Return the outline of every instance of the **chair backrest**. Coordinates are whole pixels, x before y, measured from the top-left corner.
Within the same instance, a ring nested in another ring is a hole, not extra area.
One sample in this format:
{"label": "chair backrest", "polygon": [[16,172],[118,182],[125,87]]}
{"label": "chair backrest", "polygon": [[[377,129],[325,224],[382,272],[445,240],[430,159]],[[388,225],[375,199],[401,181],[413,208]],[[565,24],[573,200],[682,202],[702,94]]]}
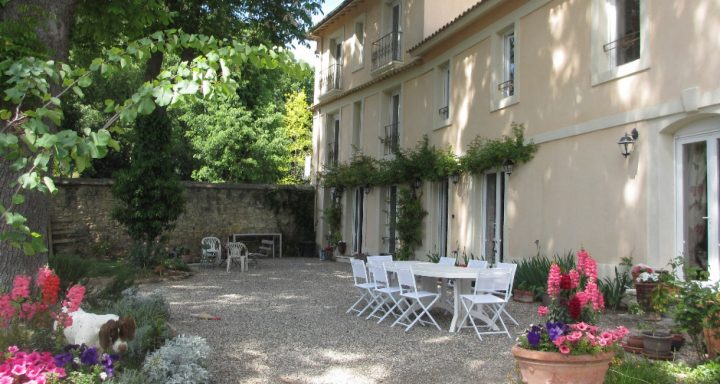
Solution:
{"label": "chair backrest", "polygon": [[370,264],[375,263],[379,263],[381,264],[385,262],[393,262],[392,255],[375,255],[373,256],[367,256],[367,263]]}
{"label": "chair backrest", "polygon": [[505,269],[493,268],[495,269],[489,269],[479,270],[476,278],[475,287],[475,294],[481,294],[486,293],[503,295],[505,300],[508,300],[511,294],[512,282],[512,273]]}
{"label": "chair backrest", "polygon": [[496,268],[500,269],[507,270],[511,273],[511,282],[510,291],[512,291],[512,285],[514,281],[514,277],[518,266],[516,263],[504,263],[502,262],[497,264]]}
{"label": "chair backrest", "polygon": [[456,260],[454,258],[446,257],[440,257],[438,263],[438,264],[443,265],[449,265],[453,266],[456,264]]}
{"label": "chair backrest", "polygon": [[383,263],[374,262],[376,263],[368,263],[368,267],[373,280],[375,284],[376,288],[384,288],[389,287],[389,281],[387,272]]}
{"label": "chair backrest", "polygon": [[397,266],[396,271],[398,283],[401,293],[413,292],[417,293],[417,289],[415,279],[411,266],[407,265],[403,265],[401,266]]}
{"label": "chair backrest", "polygon": [[351,259],[351,264],[353,275],[355,285],[369,282],[368,276],[365,264],[362,260],[356,259]]}
{"label": "chair backrest", "polygon": [[481,269],[487,269],[488,265],[488,262],[484,260],[477,260],[473,259],[468,261],[468,265],[467,266],[468,268]]}
{"label": "chair backrest", "polygon": [[226,246],[228,257],[233,258],[238,258],[242,256],[248,256],[248,250],[246,246],[242,243],[238,242],[228,242]]}
{"label": "chair backrest", "polygon": [[216,237],[204,237],[201,241],[203,251],[210,252],[221,252],[221,241]]}

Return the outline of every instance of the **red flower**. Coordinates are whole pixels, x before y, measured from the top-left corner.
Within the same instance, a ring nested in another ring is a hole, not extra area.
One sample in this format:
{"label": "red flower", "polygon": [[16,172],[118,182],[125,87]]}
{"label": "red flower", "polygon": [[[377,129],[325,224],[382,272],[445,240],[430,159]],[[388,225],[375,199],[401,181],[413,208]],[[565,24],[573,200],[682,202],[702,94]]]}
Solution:
{"label": "red flower", "polygon": [[50,274],[45,277],[44,285],[42,287],[42,301],[44,304],[51,305],[55,304],[58,300],[60,287],[60,280],[58,276],[54,274]]}
{"label": "red flower", "polygon": [[570,290],[572,287],[572,281],[569,275],[567,274],[563,274],[561,275],[560,286],[561,290]]}
{"label": "red flower", "polygon": [[579,298],[577,296],[573,296],[570,300],[568,304],[568,312],[569,314],[572,318],[573,319],[577,321],[580,317],[582,312],[582,305]]}

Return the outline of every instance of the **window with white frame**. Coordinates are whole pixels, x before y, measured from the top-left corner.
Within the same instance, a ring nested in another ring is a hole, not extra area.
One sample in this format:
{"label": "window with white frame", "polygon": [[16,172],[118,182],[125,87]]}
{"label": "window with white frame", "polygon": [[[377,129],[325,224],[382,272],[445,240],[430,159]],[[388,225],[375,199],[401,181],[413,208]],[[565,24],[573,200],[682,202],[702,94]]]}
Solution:
{"label": "window with white frame", "polygon": [[355,22],[354,29],[354,45],[353,49],[354,65],[354,69],[358,69],[363,66],[364,58],[364,50],[365,28],[365,22],[363,17]]}
{"label": "window with white frame", "polygon": [[515,70],[515,33],[514,28],[504,32],[502,35],[502,76],[500,84],[498,86],[498,90],[502,98],[514,96]]}
{"label": "window with white frame", "polygon": [[355,188],[353,207],[353,221],[352,250],[353,254],[357,254],[362,253],[363,233],[364,211],[364,206],[365,188],[361,187]]}
{"label": "window with white frame", "polygon": [[446,62],[437,67],[436,74],[437,72],[437,82],[436,80],[437,88],[437,116],[436,120],[439,126],[444,126],[448,124],[450,120],[450,110],[451,88],[451,75],[449,62]]}
{"label": "window with white frame", "polygon": [[362,147],[361,142],[362,120],[362,101],[357,101],[353,103],[353,119],[352,140],[351,145],[356,149],[360,150]]}
{"label": "window with white frame", "polygon": [[649,67],[644,49],[647,24],[645,6],[647,0],[593,0],[592,15],[592,59],[593,63],[592,84],[594,85],[643,70]]}
{"label": "window with white frame", "polygon": [[493,74],[494,84],[492,88],[491,110],[501,109],[517,102],[517,68],[516,64],[517,42],[517,36],[515,28],[515,23],[509,26],[500,30],[493,35]]}
{"label": "window with white frame", "polygon": [[339,152],[340,118],[340,114],[332,114],[328,116],[328,126],[327,135],[328,139],[327,143],[328,147],[327,152],[326,164],[336,166],[339,160]]}
{"label": "window with white frame", "polygon": [[385,244],[387,253],[395,255],[397,238],[396,230],[397,214],[397,185],[392,185],[386,188],[386,204],[385,208],[386,226],[385,236],[383,236],[383,241]]}
{"label": "window with white frame", "polygon": [[384,155],[390,155],[399,149],[400,118],[401,114],[400,93],[400,89],[396,90],[385,92],[386,105],[385,116],[384,132],[382,132],[381,140],[384,148]]}

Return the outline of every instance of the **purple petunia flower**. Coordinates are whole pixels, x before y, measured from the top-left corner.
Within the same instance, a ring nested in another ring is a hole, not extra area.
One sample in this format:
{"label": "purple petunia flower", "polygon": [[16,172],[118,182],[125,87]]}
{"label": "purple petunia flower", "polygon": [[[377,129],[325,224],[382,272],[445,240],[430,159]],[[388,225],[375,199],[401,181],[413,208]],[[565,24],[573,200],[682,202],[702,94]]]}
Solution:
{"label": "purple petunia flower", "polygon": [[72,362],[73,358],[73,354],[69,352],[65,352],[65,353],[58,354],[53,356],[54,361],[56,366],[60,367],[64,367]]}
{"label": "purple petunia flower", "polygon": [[82,351],[80,357],[81,362],[85,365],[92,365],[97,364],[98,360],[98,356],[97,349],[94,347],[90,348],[88,348]]}
{"label": "purple petunia flower", "polygon": [[540,341],[541,337],[539,333],[531,332],[530,331],[527,335],[527,339],[529,344],[534,348],[537,347]]}

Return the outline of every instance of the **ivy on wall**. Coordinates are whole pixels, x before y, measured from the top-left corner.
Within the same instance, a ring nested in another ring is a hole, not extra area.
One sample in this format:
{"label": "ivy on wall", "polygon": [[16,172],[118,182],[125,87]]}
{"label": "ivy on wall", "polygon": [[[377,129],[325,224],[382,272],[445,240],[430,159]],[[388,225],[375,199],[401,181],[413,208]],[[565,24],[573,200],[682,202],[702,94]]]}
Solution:
{"label": "ivy on wall", "polygon": [[523,125],[512,123],[513,135],[494,139],[478,137],[470,143],[465,155],[457,157],[449,150],[442,150],[429,145],[429,139],[425,135],[415,148],[396,150],[392,159],[380,160],[367,156],[359,152],[355,154],[349,162],[326,167],[321,177],[323,185],[327,188],[348,188],[382,186],[398,184],[412,184],[415,180],[432,181],[439,181],[452,175],[461,173],[478,174],[493,168],[499,168],[507,160],[511,160],[516,164],[526,163],[532,159],[537,149],[537,145],[524,142],[524,129]]}

